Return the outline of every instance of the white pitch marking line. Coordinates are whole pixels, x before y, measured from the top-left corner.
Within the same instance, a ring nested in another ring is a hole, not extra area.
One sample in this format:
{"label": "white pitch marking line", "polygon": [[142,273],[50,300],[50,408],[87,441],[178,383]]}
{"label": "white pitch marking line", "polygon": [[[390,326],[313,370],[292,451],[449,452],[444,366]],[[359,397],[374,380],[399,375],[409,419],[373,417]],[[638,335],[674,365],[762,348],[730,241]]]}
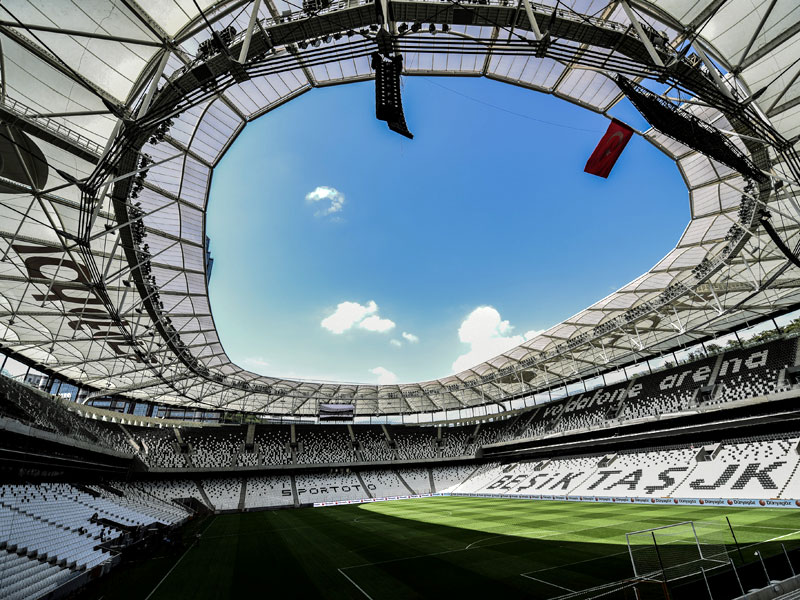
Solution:
{"label": "white pitch marking line", "polygon": [[[471,543],[464,548],[464,550],[468,550],[480,542],[496,538],[511,537],[517,537],[523,535],[521,534],[529,533],[548,532],[549,535],[545,535],[534,539],[539,539],[569,533],[550,529],[534,529],[532,530],[526,530],[519,532],[500,534],[482,538]],[[527,539],[533,539],[531,538],[523,538],[519,537],[520,540]]]}
{"label": "white pitch marking line", "polygon": [[748,548],[759,545],[764,544],[781,539],[800,533],[800,529],[786,534],[768,539],[763,541],[753,543],[742,547],[743,549]]}
{"label": "white pitch marking line", "polygon": [[[370,563],[364,563],[350,566],[342,567],[341,570],[348,570],[384,564],[424,558],[465,551],[465,547],[425,554],[415,555]],[[608,524],[595,527],[569,531],[562,531],[534,538],[516,537],[512,534],[508,534],[500,537],[509,537],[514,538],[499,543],[486,545],[482,548],[489,548],[495,546],[524,541],[531,542],[542,539],[577,533],[581,533],[595,529],[607,528]],[[552,530],[530,530],[533,531],[554,531]]]}
{"label": "white pitch marking line", "polygon": [[365,522],[363,521],[377,520],[375,517],[369,516],[361,516],[363,517],[358,517],[354,518],[352,522],[356,523]]}
{"label": "white pitch marking line", "polygon": [[542,583],[564,590],[568,592],[574,592],[576,591],[565,587],[551,582],[536,578],[526,574],[521,574],[522,576],[535,581]]}
{"label": "white pitch marking line", "polygon": [[[585,563],[603,559],[624,554],[628,554],[629,552],[626,548],[626,550],[620,552],[593,557],[591,558],[573,562],[554,566],[536,570],[527,573],[538,573],[555,569],[559,569],[567,567]],[[521,574],[524,576],[527,574]]]}
{"label": "white pitch marking line", "polygon": [[[148,595],[144,600],[149,600],[157,590],[160,586],[171,574],[180,563],[195,545],[196,541],[189,546],[189,547],[179,559]],[[203,531],[202,535],[206,532],[216,519],[218,515],[215,515],[214,517],[208,525]]]}
{"label": "white pitch marking line", "polygon": [[370,600],[373,600],[370,595],[365,592],[352,578],[345,573],[343,571],[340,567],[338,571],[367,598]]}

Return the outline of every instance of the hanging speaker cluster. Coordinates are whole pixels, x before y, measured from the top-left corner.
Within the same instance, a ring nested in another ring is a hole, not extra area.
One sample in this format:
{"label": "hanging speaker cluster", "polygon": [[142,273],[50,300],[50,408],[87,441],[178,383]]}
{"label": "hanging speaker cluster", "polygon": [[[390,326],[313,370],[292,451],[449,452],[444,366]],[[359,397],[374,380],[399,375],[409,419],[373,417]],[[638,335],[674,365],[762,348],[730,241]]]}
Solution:
{"label": "hanging speaker cluster", "polygon": [[372,67],[375,71],[376,111],[376,118],[387,122],[389,129],[412,140],[413,136],[409,130],[406,123],[402,105],[400,79],[402,68],[402,56],[398,54],[392,57],[385,57],[379,52],[374,52],[372,56]]}

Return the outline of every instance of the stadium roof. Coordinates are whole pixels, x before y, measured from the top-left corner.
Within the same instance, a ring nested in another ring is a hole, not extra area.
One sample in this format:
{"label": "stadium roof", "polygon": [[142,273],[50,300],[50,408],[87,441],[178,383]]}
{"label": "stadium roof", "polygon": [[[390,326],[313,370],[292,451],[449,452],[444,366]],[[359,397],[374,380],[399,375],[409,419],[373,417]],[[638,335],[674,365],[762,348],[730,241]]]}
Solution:
{"label": "stadium roof", "polygon": [[[342,0],[298,5],[284,0],[199,2],[204,14],[187,0],[100,0],[84,1],[14,0],[0,4],[0,113],[0,153],[4,166],[0,183],[0,343],[6,350],[62,377],[100,391],[177,405],[299,415],[317,415],[320,402],[354,404],[359,415],[439,411],[495,403],[508,407],[508,397],[591,376],[795,306],[800,298],[796,268],[759,222],[759,207],[768,206],[780,242],[793,250],[799,242],[798,174],[795,151],[800,135],[800,6],[793,0],[738,2],[719,0],[610,1],[576,0],[530,4],[525,0],[483,0],[477,3]],[[642,134],[676,162],[689,190],[691,218],[676,248],[647,273],[578,314],[501,355],[456,375],[414,384],[378,385],[298,381],[257,375],[232,364],[220,343],[209,303],[205,272],[205,212],[212,170],[247,122],[316,87],[370,79],[379,24],[395,32],[399,23],[425,24],[402,32],[391,49],[403,52],[405,74],[481,76],[551,94],[605,115],[624,97],[612,76],[621,72],[718,129],[766,175],[757,185],[739,172],[653,129]],[[216,49],[208,42],[211,27],[220,32]]]}

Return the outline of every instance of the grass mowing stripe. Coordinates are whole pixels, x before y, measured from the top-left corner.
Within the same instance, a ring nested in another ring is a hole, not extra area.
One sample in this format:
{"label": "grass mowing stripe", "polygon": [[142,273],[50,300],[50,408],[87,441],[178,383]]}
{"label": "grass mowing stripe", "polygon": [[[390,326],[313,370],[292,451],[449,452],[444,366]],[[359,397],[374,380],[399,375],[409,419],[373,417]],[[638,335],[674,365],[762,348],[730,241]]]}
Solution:
{"label": "grass mowing stripe", "polygon": [[[563,531],[548,530],[553,532],[552,534],[539,536],[533,538],[519,537],[513,536],[513,539],[494,544],[473,548],[471,544],[464,548],[460,548],[425,554],[397,558],[381,561],[350,566],[342,567],[342,570],[347,570],[365,567],[376,566],[384,564],[437,556],[459,552],[463,552],[472,549],[483,549],[490,548],[510,543],[529,542],[565,535],[597,529],[607,529],[607,524],[592,528],[583,528],[573,531]],[[500,535],[482,539],[475,542],[475,543],[489,539],[493,539],[499,537],[512,537],[507,535]]]}
{"label": "grass mowing stripe", "polygon": [[203,526],[203,543],[184,553],[171,568],[166,566],[137,582],[139,593],[133,593],[134,576],[125,580],[130,589],[107,590],[105,596],[129,600],[191,597],[195,600],[223,600],[262,596],[267,584],[273,593],[338,600],[404,600],[410,597],[438,597],[483,598],[493,596],[551,598],[570,589],[583,591],[626,579],[633,574],[624,535],[630,531],[690,520],[710,531],[727,526],[724,517],[729,515],[742,548],[759,545],[765,555],[781,551],[781,541],[791,548],[800,545],[800,514],[782,509],[594,504],[506,499],[440,497],[358,505],[220,515]]}

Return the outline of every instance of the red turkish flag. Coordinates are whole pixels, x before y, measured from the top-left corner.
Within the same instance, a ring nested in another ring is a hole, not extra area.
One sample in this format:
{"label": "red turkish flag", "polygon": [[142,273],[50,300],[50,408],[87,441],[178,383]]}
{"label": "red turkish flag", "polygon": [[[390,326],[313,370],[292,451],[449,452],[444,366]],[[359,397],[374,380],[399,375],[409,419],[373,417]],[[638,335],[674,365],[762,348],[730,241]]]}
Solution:
{"label": "red turkish flag", "polygon": [[621,122],[614,119],[610,124],[607,131],[597,146],[587,162],[584,171],[604,178],[607,178],[617,160],[627,144],[633,133],[633,129]]}

